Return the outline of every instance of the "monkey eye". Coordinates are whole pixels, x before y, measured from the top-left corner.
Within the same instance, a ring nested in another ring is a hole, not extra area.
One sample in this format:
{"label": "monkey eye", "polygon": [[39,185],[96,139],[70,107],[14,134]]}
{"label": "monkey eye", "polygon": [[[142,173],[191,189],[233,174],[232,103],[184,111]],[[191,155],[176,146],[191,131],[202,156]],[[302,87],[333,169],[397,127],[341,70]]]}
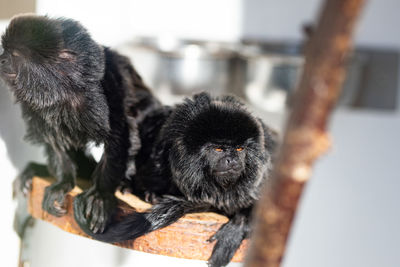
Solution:
{"label": "monkey eye", "polygon": [[238,151],[239,151],[239,152],[244,150],[244,148],[243,147],[239,147],[235,150]]}
{"label": "monkey eye", "polygon": [[213,149],[218,152],[222,152],[223,150],[224,149],[218,147]]}

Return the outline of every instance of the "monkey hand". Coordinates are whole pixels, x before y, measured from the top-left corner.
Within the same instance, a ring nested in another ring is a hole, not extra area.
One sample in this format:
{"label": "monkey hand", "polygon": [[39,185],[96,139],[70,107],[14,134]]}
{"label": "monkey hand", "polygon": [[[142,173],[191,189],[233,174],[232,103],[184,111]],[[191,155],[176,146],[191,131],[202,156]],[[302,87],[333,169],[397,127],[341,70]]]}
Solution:
{"label": "monkey hand", "polygon": [[32,180],[34,176],[46,177],[50,176],[46,165],[38,164],[39,163],[30,162],[25,168],[19,175],[17,178],[18,182],[18,187],[21,192],[26,196],[31,190],[32,184]]}
{"label": "monkey hand", "polygon": [[17,179],[19,180],[19,189],[26,197],[32,188],[32,180],[35,175],[34,174],[31,168],[26,168],[18,177]]}
{"label": "monkey hand", "polygon": [[160,203],[163,197],[154,192],[150,191],[145,191],[144,194],[144,200],[147,202],[152,204],[153,205]]}
{"label": "monkey hand", "polygon": [[85,227],[85,230],[94,233],[100,233],[104,232],[107,224],[111,218],[111,216],[115,209],[117,203],[116,199],[114,195],[109,193],[99,192],[94,186],[88,190],[76,196],[74,205],[80,212],[75,213],[76,220],[79,220],[81,227]]}
{"label": "monkey hand", "polygon": [[69,182],[61,181],[53,184],[47,187],[46,186],[44,197],[42,204],[42,209],[55,216],[60,217],[67,213],[66,201],[66,196],[69,191],[71,191],[74,186],[74,182],[67,181]]}
{"label": "monkey hand", "polygon": [[246,235],[246,230],[243,224],[239,225],[235,223],[236,222],[231,220],[222,226],[208,241],[210,242],[217,241],[215,245],[211,256],[208,261],[208,267],[218,267],[227,265],[230,261],[239,247],[242,241]]}

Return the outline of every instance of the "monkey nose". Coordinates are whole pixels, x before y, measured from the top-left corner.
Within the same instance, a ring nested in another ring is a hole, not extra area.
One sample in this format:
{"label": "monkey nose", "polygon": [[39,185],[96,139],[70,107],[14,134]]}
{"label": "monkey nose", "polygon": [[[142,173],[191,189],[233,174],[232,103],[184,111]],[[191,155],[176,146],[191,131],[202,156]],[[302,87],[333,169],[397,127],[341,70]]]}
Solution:
{"label": "monkey nose", "polygon": [[238,163],[237,159],[228,157],[227,159],[226,157],[225,163],[227,168],[230,169],[228,168],[233,168],[237,167]]}

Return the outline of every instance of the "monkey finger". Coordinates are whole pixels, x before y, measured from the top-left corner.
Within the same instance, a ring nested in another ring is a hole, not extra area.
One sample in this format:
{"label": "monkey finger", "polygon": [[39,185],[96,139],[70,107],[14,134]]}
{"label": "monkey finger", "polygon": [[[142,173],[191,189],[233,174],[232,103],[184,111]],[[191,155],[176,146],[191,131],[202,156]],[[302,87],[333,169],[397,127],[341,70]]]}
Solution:
{"label": "monkey finger", "polygon": [[212,235],[209,239],[205,240],[210,243],[211,243],[217,240],[216,235],[215,233],[214,235]]}
{"label": "monkey finger", "polygon": [[42,207],[43,209],[50,214],[55,216],[60,217],[63,215],[62,211],[55,206],[55,202],[53,198],[48,198],[43,202]]}
{"label": "monkey finger", "polygon": [[92,195],[90,195],[90,196],[86,198],[85,216],[88,220],[90,218],[92,211],[93,203],[95,199],[96,198]]}
{"label": "monkey finger", "polygon": [[27,181],[24,183],[24,187],[23,185],[21,192],[22,190],[22,195],[23,193],[25,197],[26,196],[31,192],[32,188],[32,181]]}
{"label": "monkey finger", "polygon": [[102,225],[99,221],[95,221],[97,222],[93,224],[93,230],[92,228],[93,233],[101,233]]}
{"label": "monkey finger", "polygon": [[105,229],[107,224],[109,214],[105,208],[103,207],[101,214],[99,223],[100,229],[99,228],[100,233],[104,232]]}
{"label": "monkey finger", "polygon": [[67,211],[66,203],[65,198],[62,194],[61,196],[58,196],[58,197],[53,203],[54,208],[59,211],[65,214]]}
{"label": "monkey finger", "polygon": [[105,221],[103,221],[103,223],[101,225],[100,233],[103,233],[105,231],[106,225]]}
{"label": "monkey finger", "polygon": [[97,233],[97,216],[95,214],[91,214],[91,218],[89,219],[88,220],[89,224],[89,228],[93,233]]}
{"label": "monkey finger", "polygon": [[65,208],[56,201],[55,201],[53,205],[53,207],[58,216],[62,216],[66,214],[67,213],[67,209]]}
{"label": "monkey finger", "polygon": [[104,230],[101,229],[104,229],[103,217],[105,217],[101,214],[99,214],[96,216],[96,220],[93,223],[93,233],[100,233]]}
{"label": "monkey finger", "polygon": [[93,232],[96,233],[98,232],[100,227],[99,226],[100,215],[102,207],[100,207],[101,205],[99,200],[97,198],[93,203],[93,207],[91,213],[91,223],[90,227]]}
{"label": "monkey finger", "polygon": [[109,209],[105,207],[110,203],[105,203],[108,201],[106,200],[102,200],[101,202],[101,206],[99,206],[98,219],[97,226],[98,224],[98,229],[99,233],[101,233],[105,230],[108,219],[109,213],[108,214]]}
{"label": "monkey finger", "polygon": [[97,227],[96,223],[93,219],[90,221],[90,225],[89,229],[95,234],[96,234],[98,230]]}
{"label": "monkey finger", "polygon": [[47,212],[51,214],[53,214],[52,207],[52,202],[51,195],[48,189],[46,187],[44,197],[42,203],[42,209]]}
{"label": "monkey finger", "polygon": [[48,205],[50,205],[50,209],[53,214],[59,217],[60,217],[66,214],[67,211],[65,207],[64,209],[64,202],[65,204],[64,198],[64,194],[60,192],[56,192],[56,193],[51,194]]}
{"label": "monkey finger", "polygon": [[22,184],[22,190],[21,190],[24,196],[26,196],[31,192],[32,188],[32,179],[29,179],[25,181]]}

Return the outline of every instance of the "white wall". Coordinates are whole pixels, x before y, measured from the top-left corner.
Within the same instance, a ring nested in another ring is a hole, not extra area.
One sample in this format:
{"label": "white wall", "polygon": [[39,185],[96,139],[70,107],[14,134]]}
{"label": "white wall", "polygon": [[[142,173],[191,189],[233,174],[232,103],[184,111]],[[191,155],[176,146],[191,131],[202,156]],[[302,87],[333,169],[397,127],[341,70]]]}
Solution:
{"label": "white wall", "polygon": [[[287,40],[298,41],[302,39],[301,27],[306,23],[313,22],[323,0],[279,0],[194,0],[190,1],[182,0],[117,0],[111,1],[105,0],[91,1],[72,0],[68,1],[56,0],[38,0],[37,9],[39,14],[48,14],[54,16],[65,16],[77,19],[89,28],[95,39],[107,45],[116,45],[130,39],[134,36],[170,36],[174,37],[228,41],[238,40],[243,37],[250,37],[271,40]],[[356,31],[356,44],[383,47],[400,47],[400,35],[398,29],[400,19],[398,15],[400,8],[400,0],[368,0]]]}
{"label": "white wall", "polygon": [[[299,1],[287,0],[273,1],[275,0],[243,0],[243,30],[242,34],[247,37],[253,37],[265,39],[298,40],[302,38],[301,26],[312,21],[317,17],[317,13],[323,0],[303,0]],[[357,45],[363,45],[383,47],[400,47],[400,32],[398,28],[400,21],[399,13],[400,9],[400,1],[396,0],[368,0],[357,27],[355,38]]]}
{"label": "white wall", "polygon": [[37,10],[39,14],[47,14],[53,16],[65,16],[79,20],[89,29],[95,39],[104,44],[113,46],[129,40],[134,36],[161,36],[182,38],[209,39],[224,41],[237,40],[240,35],[241,23],[241,0],[204,0],[200,1],[172,0],[167,1],[159,0],[116,0],[112,1],[104,0],[92,1],[72,0],[68,1],[52,0],[39,0]]}
{"label": "white wall", "polygon": [[379,112],[351,111],[342,110],[337,112],[333,117],[330,129],[332,135],[333,145],[332,149],[317,162],[312,178],[306,187],[291,235],[287,255],[284,261],[284,267],[296,267],[300,266],[313,267],[379,267],[393,267],[400,266],[399,239],[400,211],[399,207],[400,199],[399,158],[398,153],[400,146],[400,114]]}

